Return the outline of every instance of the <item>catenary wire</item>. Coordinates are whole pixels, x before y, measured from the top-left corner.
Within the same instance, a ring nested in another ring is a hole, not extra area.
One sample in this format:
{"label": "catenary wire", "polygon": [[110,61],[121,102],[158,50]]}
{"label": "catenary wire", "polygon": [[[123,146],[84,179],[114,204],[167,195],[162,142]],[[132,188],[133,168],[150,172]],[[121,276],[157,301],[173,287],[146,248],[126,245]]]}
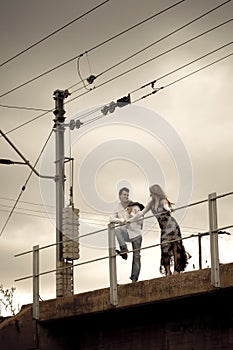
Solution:
{"label": "catenary wire", "polygon": [[47,35],[43,38],[31,45],[25,49],[21,51],[5,61],[1,63],[0,64],[0,68],[2,67],[16,58],[20,56],[25,53],[39,44],[43,42],[54,35],[58,33],[69,26],[81,19],[92,12],[105,4],[111,0],[107,0],[89,10],[88,11],[69,22],[58,29]]}
{"label": "catenary wire", "polygon": [[177,33],[183,29],[201,19],[214,11],[218,9],[222,6],[226,4],[232,0],[229,0],[217,6],[201,15],[197,17],[185,24],[178,28],[174,30],[157,40],[145,47],[139,50],[133,54],[115,64],[108,68],[102,72],[96,75],[96,79],[97,78],[109,71],[117,67],[121,64],[126,62],[130,59],[141,53],[164,40]]}
{"label": "catenary wire", "polygon": [[[188,66],[195,62],[197,62],[203,58],[208,56],[213,53],[216,52],[225,47],[232,44],[232,42],[230,42],[202,56],[201,56],[194,60],[189,62],[188,63],[177,68],[156,79],[152,81],[157,81],[174,73],[182,69],[183,68]],[[16,127],[6,132],[5,134],[8,134],[19,129],[20,128],[46,115],[51,112],[53,112],[53,109],[52,109],[48,111],[35,117],[24,123],[19,125]],[[108,83],[125,74],[127,73],[125,71],[121,74],[116,76],[101,84],[96,86],[95,89],[96,89]],[[86,92],[84,92],[84,93],[74,97],[65,103],[66,104],[73,102],[73,101],[82,96],[90,92],[90,91]],[[95,117],[84,124],[85,125],[86,125],[93,122],[104,116],[101,113],[100,115]],[[92,111],[89,111],[84,114],[85,118],[90,115],[101,109],[101,107],[99,107]],[[130,92],[130,94],[131,94],[151,84],[153,82],[150,82]],[[74,119],[79,119],[83,117],[81,115],[77,117]],[[218,60],[211,63],[211,65],[216,63],[220,61]],[[140,98],[134,101],[135,103],[143,98]],[[228,55],[219,60],[224,59],[228,57]],[[206,69],[208,66],[207,64]],[[180,78],[183,79],[185,78]]]}
{"label": "catenary wire", "polygon": [[[109,68],[103,72],[96,76],[99,76],[103,74],[111,69],[131,58],[137,54],[145,50],[145,49],[150,47],[156,43],[159,42],[164,39],[180,30],[194,22],[210,13],[232,0],[229,0],[212,9],[198,17],[179,28],[153,43],[147,47],[139,51],[133,55],[129,57],[115,65]],[[11,108],[21,109],[30,110],[42,110],[46,112],[46,114],[48,113],[52,111],[53,110],[46,110],[33,108],[27,107],[14,106],[0,105],[0,107]],[[10,130],[5,134],[7,134],[16,130],[20,127],[24,126],[45,115],[45,114],[42,114],[24,123],[17,127]],[[75,86],[77,86],[77,84],[75,84],[68,88],[70,89]],[[80,88],[80,89],[73,91],[76,92],[82,89],[83,87]],[[81,82],[78,83],[82,83],[82,80]],[[92,89],[87,89],[90,90]]]}
{"label": "catenary wire", "polygon": [[[230,2],[232,0],[228,0],[223,3],[215,7],[199,16],[187,23],[157,40],[142,49],[139,50],[133,54],[115,64],[98,74],[97,74],[95,78],[97,78],[103,75],[113,69],[126,62],[130,59],[143,52],[149,48],[173,35],[183,29],[192,24],[216,10]],[[80,60],[81,56],[78,57],[77,65],[77,69],[80,80],[82,80],[77,83],[78,86],[81,82],[83,85],[82,87],[75,90],[72,92],[76,92],[82,90],[83,87],[87,90],[91,91],[94,88],[88,88],[89,85],[91,85],[90,83],[86,84],[85,81],[80,72]],[[76,83],[69,88],[70,89],[76,86]]]}
{"label": "catenary wire", "polygon": [[186,68],[190,65],[194,63],[196,63],[200,60],[207,57],[212,54],[217,52],[226,47],[232,45],[233,42],[229,42],[229,43],[215,49],[215,50],[208,52],[208,53],[198,57],[198,58],[191,61],[161,76],[148,83],[147,83],[140,87],[130,92],[130,94],[132,94],[152,84],[153,83],[158,82],[158,81],[163,79],[168,76],[173,74],[184,68]]}
{"label": "catenary wire", "polygon": [[[230,42],[200,57],[176,69],[172,71],[157,79],[158,80],[163,78],[193,63],[196,62],[202,58],[207,56],[221,49],[222,48],[232,44],[232,42]],[[40,115],[39,115],[32,119],[6,132],[6,134],[8,134],[32,122],[48,114],[48,113],[53,111],[53,109],[50,110]],[[95,87],[95,89],[96,89],[120,77],[126,74],[133,69],[139,68],[139,66],[137,66],[129,70],[124,72],[100,84]],[[74,97],[65,103],[66,104],[73,102],[73,101],[82,96],[85,95],[91,91],[87,91]],[[151,82],[150,82],[132,91],[131,93],[135,92],[151,84]],[[93,121],[100,119],[98,118],[102,116],[97,116],[99,117],[96,117],[92,120],[89,122],[95,122]],[[93,111],[89,111],[91,112],[86,112],[91,114],[95,112]],[[203,35],[203,32],[202,34],[199,35]],[[74,90],[73,93],[75,92]]]}
{"label": "catenary wire", "polygon": [[[233,55],[233,53],[231,53],[229,54],[224,56],[192,72],[170,83],[155,90],[150,93],[139,98],[131,102],[131,104],[135,103],[150,96],[154,94],[160,90],[164,89],[192,75],[197,73],[202,70],[207,68],[223,60],[228,58]],[[85,127],[84,126],[94,122],[106,116],[102,114],[100,114],[100,115],[93,118],[94,119],[89,120],[82,125],[81,127]],[[73,100],[75,99],[74,97]]]}
{"label": "catenary wire", "polygon": [[[45,109],[29,107],[17,106],[4,105],[0,104],[0,107],[6,108],[17,109],[28,110],[37,111],[41,111],[46,112],[46,114],[52,111],[54,110],[45,110]],[[206,57],[212,53],[217,51],[231,44],[232,44],[232,42],[225,45],[224,45],[217,49],[213,51],[208,53],[205,55],[200,58],[202,58]],[[192,61],[189,63],[178,68],[173,71],[172,72],[173,73],[199,60],[197,59],[193,61]],[[114,65],[98,75],[99,76],[103,74],[113,68],[117,66],[115,65]],[[80,72],[79,74],[81,79],[83,83],[85,88],[89,91],[93,90],[92,89],[88,89],[85,84],[85,83],[82,78]],[[171,72],[170,72],[157,79],[157,81],[171,74]],[[84,87],[81,87],[81,88],[74,91],[73,92],[73,93],[78,91],[82,89]],[[17,128],[9,131],[6,133],[9,133],[17,129]],[[30,120],[33,121],[38,118],[40,118],[41,117],[39,116],[34,119]],[[31,122],[29,121],[22,125],[23,126]],[[142,88],[139,88],[133,91],[134,92],[135,92]],[[68,90],[72,87],[76,86],[76,84],[68,88]],[[94,113],[92,110],[91,112],[87,112],[90,113]],[[149,86],[152,83],[148,83]],[[125,61],[121,61],[121,63],[126,61],[124,60]],[[42,116],[46,115],[44,114],[40,116]],[[142,86],[145,87],[146,85]],[[125,59],[128,60],[128,59],[129,58]]]}
{"label": "catenary wire", "polygon": [[[21,190],[21,191],[18,196],[12,208],[12,209],[9,214],[6,221],[1,230],[0,235],[1,236],[5,229],[16,207],[21,197],[24,192],[29,181],[33,173],[33,171],[31,170],[28,177],[27,178],[24,185]],[[43,153],[46,146],[53,132],[53,130],[51,130],[48,137],[41,150],[38,157],[37,158],[34,164],[34,168],[35,168],[39,161],[42,154]]]}
{"label": "catenary wire", "polygon": [[[106,72],[108,71],[132,57],[143,51],[158,42],[159,42],[178,31],[179,30],[194,22],[198,19],[215,10],[219,7],[232,0],[229,0],[224,3],[209,11],[203,15],[185,25],[171,33],[170,33],[161,39],[160,39],[156,42],[134,54],[134,55],[127,58],[121,62],[114,66],[107,69],[106,71],[102,72],[98,75],[96,76],[100,76],[102,75]],[[28,110],[37,111],[50,112],[50,110],[46,110],[41,108],[27,107],[22,106],[18,106],[2,105],[1,103],[0,107],[7,108],[17,109]],[[78,69],[80,80],[81,78],[81,81],[72,85],[67,89],[70,89],[82,83],[83,83],[84,87],[87,89],[85,82],[84,82]],[[79,89],[74,91],[76,92],[82,89],[83,87],[82,87]],[[78,60],[82,57],[80,56],[79,55]],[[89,58],[88,61],[89,66],[90,68]],[[88,54],[88,52],[85,53]],[[1,64],[0,66],[1,68]]]}
{"label": "catenary wire", "polygon": [[[33,212],[45,214],[46,212],[45,210],[41,211],[42,210],[37,210],[33,209],[25,208],[18,207],[17,210],[24,211]],[[12,207],[8,205],[0,204],[0,207],[7,208],[12,208]],[[55,214],[55,212],[54,212],[52,213],[47,213],[51,215]]]}
{"label": "catenary wire", "polygon": [[[38,206],[43,206],[45,205],[33,202],[23,201],[19,201],[19,203],[26,204],[28,204]],[[0,197],[0,200],[15,201],[15,199],[6,197]],[[55,209],[55,206],[50,206],[49,204],[49,207],[54,207]]]}
{"label": "catenary wire", "polygon": [[[110,82],[127,74],[141,67],[146,64],[151,62],[165,55],[166,54],[171,52],[178,48],[179,48],[204,35],[222,26],[227,24],[233,20],[231,19],[226,21],[222,23],[209,29],[206,31],[187,40],[182,43],[171,48],[141,63],[121,73],[112,78],[111,78],[104,82],[98,85],[94,88],[93,87],[92,91],[96,89],[98,87],[105,85]],[[69,103],[75,99],[79,97],[83,96],[90,92],[91,91],[87,91],[80,94],[72,99],[66,102]],[[75,91],[71,92],[74,93]]]}
{"label": "catenary wire", "polygon": [[[54,109],[53,109],[46,111],[46,112],[35,117],[21,124],[6,132],[5,131],[5,135],[6,135],[12,132],[17,130],[22,127],[27,125],[43,117],[49,113],[53,112]],[[0,138],[2,137],[1,135]]]}
{"label": "catenary wire", "polygon": [[167,84],[162,87],[164,89],[170,86],[175,84],[180,81],[188,77],[201,71],[202,70],[207,68],[227,58],[228,58],[233,55],[233,52],[219,59],[196,70],[180,78],[175,80],[172,82]]}
{"label": "catenary wire", "polygon": [[20,106],[6,105],[0,104],[0,107],[3,108],[14,109],[23,110],[36,111],[40,111],[47,112],[50,110],[46,109],[31,107]]}
{"label": "catenary wire", "polygon": [[[46,219],[50,219],[50,217],[48,216],[37,215],[35,214],[29,213],[31,214],[22,212],[16,211],[14,209],[14,214],[24,215],[32,217],[36,217]],[[1,212],[9,213],[10,215],[10,211],[8,210],[0,209],[0,213]]]}
{"label": "catenary wire", "polygon": [[84,55],[85,53],[93,51],[98,48],[113,40],[126,33],[130,31],[152,19],[165,12],[187,0],[182,0],[168,7],[161,11],[156,13],[149,17],[126,29],[104,41],[96,45],[88,50],[84,53],[79,54],[60,64],[52,68],[47,71],[42,73],[35,77],[15,87],[0,95],[0,98],[5,96],[25,86],[42,77],[56,70],[73,61],[79,57]]}
{"label": "catenary wire", "polygon": [[[199,16],[166,35],[147,46],[115,64],[100,73],[96,75],[96,79],[97,78],[103,75],[113,69],[117,67],[121,64],[126,62],[130,59],[150,48],[156,44],[171,36],[190,25],[202,18],[230,2],[232,0],[228,0],[223,3],[219,5]],[[90,90],[87,86],[84,80],[81,75],[80,71],[79,62],[79,61],[81,57],[80,55],[78,58],[78,63],[77,65],[79,77],[81,81],[69,87],[68,89],[70,89],[82,83],[84,85],[80,88],[75,90],[75,92],[79,91],[80,90],[84,87],[85,89]],[[0,104],[0,107],[6,108],[19,109],[25,110],[40,111],[50,111],[44,109],[29,107],[4,105]],[[90,65],[89,61],[88,56],[87,56],[89,67],[90,69]]]}
{"label": "catenary wire", "polygon": [[[165,54],[170,52],[181,46],[182,46],[195,39],[215,29],[232,21],[232,19],[231,19],[204,32],[174,47],[144,62],[118,75],[95,87],[93,90],[106,84],[130,72],[133,70],[138,68],[145,64],[150,62],[160,57]],[[48,113],[53,111],[53,109],[51,109],[40,115],[12,129],[5,133],[7,134],[16,130],[19,128],[24,126],[44,116]],[[83,96],[84,95],[89,92],[91,91],[89,90],[73,98],[66,102],[66,104],[71,102],[79,97]],[[71,93],[73,93],[77,92],[77,90],[75,90]]]}
{"label": "catenary wire", "polygon": [[[164,36],[147,46],[142,49],[138,50],[138,51],[108,68],[95,76],[97,78],[103,75],[113,69],[126,62],[130,59],[150,48],[156,44],[159,43],[164,40],[183,29],[192,24],[216,10],[230,2],[232,0],[227,0],[227,1],[217,6],[197,17],[191,21],[185,24],[173,31]],[[79,56],[77,64],[78,72],[81,82],[78,82],[77,85],[81,83],[83,83],[83,87],[90,91],[94,88],[88,88],[88,85],[92,85],[90,84],[86,84],[80,73],[79,62],[80,58]],[[73,91],[74,92],[80,91],[82,87]],[[75,83],[72,87],[72,88],[76,86]]]}

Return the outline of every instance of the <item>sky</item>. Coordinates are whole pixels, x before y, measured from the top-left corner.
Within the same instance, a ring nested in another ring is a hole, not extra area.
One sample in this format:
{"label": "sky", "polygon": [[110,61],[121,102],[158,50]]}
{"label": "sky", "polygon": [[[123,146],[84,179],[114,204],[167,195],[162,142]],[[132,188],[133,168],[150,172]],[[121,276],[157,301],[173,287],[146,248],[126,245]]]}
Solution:
{"label": "sky", "polygon": [[[80,128],[72,131],[67,126],[65,134],[65,156],[74,158],[74,181],[71,183],[71,163],[66,164],[65,206],[69,204],[69,188],[73,183],[75,207],[80,210],[80,235],[100,230],[104,231],[80,240],[80,258],[76,263],[107,256],[107,230],[108,218],[117,202],[119,188],[125,185],[130,188],[130,198],[146,204],[149,199],[149,186],[157,182],[161,185],[176,208],[206,199],[210,193],[224,194],[232,191],[233,166],[231,161],[232,147],[232,78],[233,71],[232,56],[221,59],[232,53],[232,1],[227,2],[216,10],[186,26],[190,22],[224,2],[215,0],[156,1],[146,0],[107,1],[95,10],[76,21],[72,21],[98,5],[101,1],[35,1],[23,0],[19,2],[1,0],[0,43],[1,47],[0,64],[0,110],[1,129],[31,164],[35,163],[53,127],[54,91],[68,89],[71,94],[65,101],[66,123],[73,119],[83,122]],[[54,221],[55,193],[53,180],[41,180],[34,173],[30,178],[15,210],[4,228],[8,216],[30,173],[30,169],[24,165],[0,166],[0,228],[2,232],[0,239],[0,282],[6,289],[15,286],[15,303],[20,305],[32,302],[32,279],[16,282],[15,280],[32,274],[32,254],[17,257],[13,256],[29,250],[35,245],[42,246],[56,242]],[[74,271],[74,293],[109,287],[108,259],[76,267]],[[183,237],[208,231],[208,202],[182,210],[173,213],[181,227]],[[161,277],[159,271],[160,247],[142,250],[142,267],[139,280]],[[37,165],[37,170],[44,175],[55,175],[54,156],[55,140],[53,133]],[[232,225],[232,195],[218,200],[218,227]],[[145,220],[143,236],[143,247],[159,243],[159,228],[154,218]],[[231,262],[233,240],[231,235],[219,235],[219,256],[222,263]],[[43,300],[55,297],[55,274],[41,276],[40,283],[40,295]],[[55,267],[55,247],[40,251],[40,272],[51,270]],[[127,262],[117,258],[118,284],[130,283],[131,255]],[[198,247],[197,238],[185,239],[185,247],[192,256],[187,270],[198,269]],[[130,93],[132,104],[103,116],[101,109],[120,98]],[[1,158],[20,161],[19,156],[1,136]],[[202,237],[203,268],[210,266],[209,237]],[[47,39],[7,62],[11,58],[47,36]],[[88,86],[86,80],[91,75],[97,76],[95,82]],[[16,109],[11,106],[32,108],[41,110]],[[155,80],[156,94],[150,83]],[[163,12],[147,21],[153,14]],[[48,35],[65,26],[52,36]],[[221,61],[201,69],[217,60]],[[49,74],[37,77],[50,70]],[[52,111],[41,116],[47,110]]]}

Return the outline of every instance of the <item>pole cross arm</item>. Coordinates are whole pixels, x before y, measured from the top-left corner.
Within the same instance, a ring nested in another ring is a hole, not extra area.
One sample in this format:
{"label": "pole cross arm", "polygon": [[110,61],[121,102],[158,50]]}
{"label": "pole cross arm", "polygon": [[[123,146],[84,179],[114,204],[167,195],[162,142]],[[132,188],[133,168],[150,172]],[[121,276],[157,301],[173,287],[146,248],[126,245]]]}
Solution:
{"label": "pole cross arm", "polygon": [[[8,143],[16,152],[21,158],[26,163],[22,163],[28,165],[31,169],[38,177],[42,178],[51,179],[56,179],[54,178],[56,177],[52,176],[41,175],[30,163],[16,147],[2,131],[1,129],[0,132],[0,133]],[[8,160],[4,159],[5,163],[3,163],[8,165],[12,164],[17,164],[17,162],[15,162]],[[19,164],[21,164],[20,162]]]}

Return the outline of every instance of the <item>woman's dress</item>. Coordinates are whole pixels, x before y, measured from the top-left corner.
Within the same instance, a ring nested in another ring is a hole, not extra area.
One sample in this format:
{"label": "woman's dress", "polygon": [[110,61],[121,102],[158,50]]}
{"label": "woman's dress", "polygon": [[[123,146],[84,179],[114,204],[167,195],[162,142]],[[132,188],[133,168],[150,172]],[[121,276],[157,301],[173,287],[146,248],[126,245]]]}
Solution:
{"label": "woman's dress", "polygon": [[[161,260],[160,273],[166,273],[166,266],[168,266],[172,263],[174,263],[174,269],[178,272],[184,271],[188,263],[188,258],[192,257],[185,251],[185,249],[182,240],[178,240],[181,236],[180,228],[176,220],[171,215],[169,211],[165,210],[160,200],[157,210],[156,211],[155,207],[153,203],[151,210],[153,214],[156,218],[159,224],[161,231],[161,240],[160,238],[161,246]],[[171,241],[177,240],[175,243]]]}

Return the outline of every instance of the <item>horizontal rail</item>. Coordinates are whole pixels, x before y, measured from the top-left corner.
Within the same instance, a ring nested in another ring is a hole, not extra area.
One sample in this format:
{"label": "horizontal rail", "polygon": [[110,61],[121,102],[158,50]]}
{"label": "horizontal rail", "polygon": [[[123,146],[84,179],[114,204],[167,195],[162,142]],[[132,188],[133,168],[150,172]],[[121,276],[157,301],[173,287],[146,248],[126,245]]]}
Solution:
{"label": "horizontal rail", "polygon": [[233,192],[230,192],[216,196],[216,199],[218,199],[231,195],[233,195]]}
{"label": "horizontal rail", "polygon": [[[64,240],[54,243],[44,246],[41,247],[37,250],[42,250],[50,247],[58,245],[65,242],[67,243],[68,242],[78,240],[81,238],[89,236],[93,234],[95,234],[106,231],[108,229],[103,229],[93,232],[85,234],[82,235],[77,237],[77,239],[68,239]],[[14,255],[14,257],[17,257],[31,253],[33,253],[33,250],[29,250],[31,251],[25,251],[25,252]]]}
{"label": "horizontal rail", "polygon": [[[169,243],[172,242],[182,241],[188,239],[197,237],[209,234],[209,231],[203,232],[205,233],[192,234],[186,237],[180,238],[173,240],[169,240]],[[109,256],[106,256],[102,257],[86,261],[72,265],[72,267],[75,267],[95,262],[103,260],[109,259]],[[149,246],[143,247],[134,250],[130,250],[126,253],[131,253],[135,251],[149,249],[156,247],[163,246],[161,245],[167,244],[167,240],[166,242],[154,244]],[[68,269],[71,267],[69,266],[65,267],[63,267],[56,269],[51,270],[40,273],[38,276],[42,276],[43,275]],[[218,228],[218,230],[212,231],[212,233],[224,230],[229,228],[233,228],[233,225],[229,225],[221,228]],[[32,275],[28,276],[27,276],[14,280],[16,282],[32,278],[34,276]],[[112,256],[117,256],[120,254],[116,254]]]}
{"label": "horizontal rail", "polygon": [[[208,199],[204,199],[196,202],[191,203],[187,205],[176,208],[172,210],[172,212],[176,212],[176,211],[184,209],[190,207],[194,206],[208,202]],[[67,240],[63,240],[59,242],[53,243],[39,248],[39,250],[41,250],[55,246],[65,242],[73,241],[73,239],[69,239]],[[78,239],[86,237],[92,235],[102,232],[106,231],[108,229],[103,229],[85,234],[84,234],[78,237]],[[230,192],[216,196],[216,199],[218,199],[231,195],[233,195],[233,192]],[[14,257],[18,257],[31,253],[33,253],[33,250],[28,250],[30,251],[25,251],[25,252],[14,255]],[[154,217],[154,215],[149,215],[151,216],[144,217],[143,220],[146,220]],[[118,224],[120,225],[115,225],[115,227],[122,226],[122,225]],[[142,220],[142,218],[138,219],[141,220]]]}

